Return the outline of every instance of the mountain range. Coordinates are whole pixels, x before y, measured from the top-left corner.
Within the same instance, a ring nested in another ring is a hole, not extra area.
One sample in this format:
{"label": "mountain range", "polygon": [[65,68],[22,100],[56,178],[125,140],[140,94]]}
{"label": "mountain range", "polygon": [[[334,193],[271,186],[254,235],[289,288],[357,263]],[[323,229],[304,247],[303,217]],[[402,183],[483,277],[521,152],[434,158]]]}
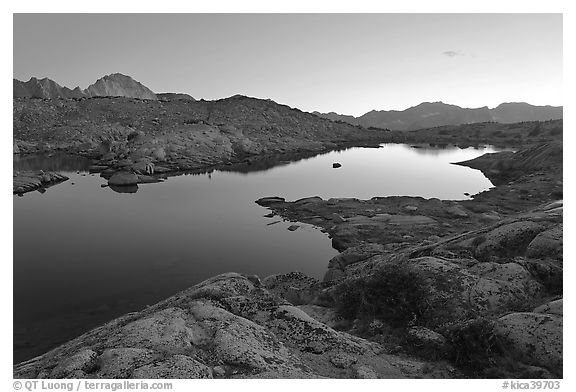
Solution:
{"label": "mountain range", "polygon": [[13,80],[13,98],[41,98],[46,99],[94,97],[105,96],[118,96],[143,99],[157,100],[158,98],[156,94],[148,88],[130,77],[119,73],[114,73],[101,78],[84,90],[77,87],[72,90],[66,87],[61,86],[52,80],[47,78],[39,79],[32,77],[28,82],[23,82],[16,79]]}
{"label": "mountain range", "polygon": [[448,104],[441,102],[425,102],[402,111],[393,110],[389,111],[384,110],[380,111],[373,110],[359,117],[338,114],[333,112],[327,113],[312,112],[317,115],[335,121],[343,121],[355,125],[396,130],[412,130],[447,125],[455,125],[484,122],[513,123],[527,121],[543,121],[563,118],[563,107],[545,106],[535,106],[524,102],[514,103],[504,103],[492,109],[485,107],[471,109]]}
{"label": "mountain range", "polygon": [[[341,121],[355,125],[395,130],[412,130],[447,125],[455,125],[484,122],[513,123],[527,121],[542,121],[563,118],[563,106],[536,106],[521,102],[517,103],[504,103],[492,109],[485,107],[471,109],[438,102],[425,102],[402,111],[392,110],[373,110],[359,117],[338,114],[333,112],[327,113],[312,112],[315,115],[335,121]],[[105,96],[118,96],[143,99],[167,101],[176,100],[195,100],[190,95],[179,93],[161,93],[157,94],[142,84],[128,76],[119,73],[115,73],[103,77],[83,90],[78,87],[71,89],[61,86],[57,83],[47,78],[39,79],[32,77],[27,83],[13,79],[13,98],[40,98],[47,99],[70,98],[87,98]]]}

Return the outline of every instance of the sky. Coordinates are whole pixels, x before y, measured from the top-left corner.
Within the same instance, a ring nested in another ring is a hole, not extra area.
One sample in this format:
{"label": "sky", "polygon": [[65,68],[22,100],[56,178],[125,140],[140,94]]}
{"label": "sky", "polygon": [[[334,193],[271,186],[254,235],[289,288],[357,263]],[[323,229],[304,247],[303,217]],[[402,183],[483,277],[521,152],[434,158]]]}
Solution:
{"label": "sky", "polygon": [[334,112],[359,116],[371,110],[402,110],[420,103],[440,101],[465,107],[494,107],[503,102],[526,102],[536,105],[562,105],[562,14],[13,14],[13,78],[26,81],[31,77],[47,77],[64,86],[85,88],[103,75],[118,72],[131,76],[155,92],[185,92],[198,99],[212,100],[239,94],[271,100],[307,111]]}

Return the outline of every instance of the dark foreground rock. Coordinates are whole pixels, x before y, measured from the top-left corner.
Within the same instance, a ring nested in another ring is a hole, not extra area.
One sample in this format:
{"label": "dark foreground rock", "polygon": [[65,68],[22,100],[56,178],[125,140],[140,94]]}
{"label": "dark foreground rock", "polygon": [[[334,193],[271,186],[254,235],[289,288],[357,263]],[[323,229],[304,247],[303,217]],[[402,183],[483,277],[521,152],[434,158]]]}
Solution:
{"label": "dark foreground rock", "polygon": [[[256,278],[230,273],[212,278],[146,309],[140,312],[126,315],[87,333],[41,356],[14,366],[14,377],[21,378],[318,378],[326,377],[337,378],[396,378],[425,376],[423,369],[437,368],[449,374],[449,368],[428,364],[424,361],[387,355],[379,344],[335,330],[316,320],[281,297],[265,289]],[[276,287],[296,277],[277,278],[267,280]]]}
{"label": "dark foreground rock", "polygon": [[563,354],[563,347],[562,343],[563,337],[563,314],[552,314],[529,312],[523,312],[521,313],[512,313],[504,316],[498,319],[495,329],[495,335],[503,341],[517,360],[521,360],[533,365],[550,369],[556,372],[558,376],[562,377]]}

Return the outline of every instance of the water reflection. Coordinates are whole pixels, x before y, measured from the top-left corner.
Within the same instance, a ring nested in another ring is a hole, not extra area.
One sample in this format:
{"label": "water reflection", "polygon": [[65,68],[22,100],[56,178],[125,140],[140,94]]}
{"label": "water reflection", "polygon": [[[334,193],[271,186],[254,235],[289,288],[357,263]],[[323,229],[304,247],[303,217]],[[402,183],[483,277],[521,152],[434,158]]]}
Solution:
{"label": "water reflection", "polygon": [[83,172],[87,172],[91,164],[91,160],[87,158],[79,156],[62,153],[53,153],[49,154],[35,154],[25,155],[13,154],[13,170],[26,171],[41,170],[63,172],[75,172],[79,171]]}
{"label": "water reflection", "polygon": [[[265,157],[260,156],[248,157],[242,162],[227,166],[222,166],[218,168],[219,171],[237,173],[251,173],[264,172],[276,168],[289,165],[296,162],[303,162],[321,155],[326,154],[326,152],[310,151],[303,151],[299,152],[291,153],[272,154]],[[332,150],[328,153],[338,153],[353,149],[360,148],[358,147],[345,147]],[[381,148],[381,146],[373,146],[371,147],[361,147],[362,149]]]}
{"label": "water reflection", "polygon": [[444,154],[448,152],[456,150],[460,148],[454,145],[442,144],[433,144],[421,143],[419,144],[413,144],[410,146],[414,152],[420,155],[435,156],[439,156],[440,154]]}
{"label": "water reflection", "polygon": [[294,162],[308,159],[318,155],[318,152],[311,151],[307,152],[290,153],[278,154],[274,154],[264,157],[265,158],[256,156],[247,158],[242,162],[232,165],[219,167],[219,170],[223,172],[244,173],[251,173],[264,172],[274,168],[288,165]]}
{"label": "water reflection", "polygon": [[[39,354],[105,321],[130,311],[137,311],[202,280],[221,273],[233,271],[262,276],[297,271],[319,278],[324,274],[329,259],[337,254],[326,234],[304,224],[296,231],[287,230],[291,224],[276,217],[264,217],[269,211],[255,204],[255,200],[265,196],[277,195],[293,200],[309,196],[370,198],[374,196],[409,195],[447,199],[462,199],[464,192],[473,194],[493,186],[479,171],[449,163],[470,159],[492,150],[437,148],[438,155],[422,154],[426,148],[414,149],[404,145],[383,145],[382,148],[352,148],[301,159],[303,154],[286,154],[242,167],[227,167],[209,172],[171,177],[161,184],[144,184],[136,188],[101,187],[108,181],[97,175],[85,175],[91,162],[82,158],[61,155],[14,157],[14,168],[22,170],[52,170],[66,173],[70,180],[53,187],[46,193],[30,192],[23,198],[14,197],[14,294],[15,360],[20,361]],[[335,161],[343,165],[337,171],[331,167]],[[118,193],[131,193],[130,198]]]}
{"label": "water reflection", "polygon": [[132,194],[137,192],[139,188],[138,189],[138,185],[128,185],[122,186],[112,185],[107,186],[113,191],[117,193],[128,193]]}

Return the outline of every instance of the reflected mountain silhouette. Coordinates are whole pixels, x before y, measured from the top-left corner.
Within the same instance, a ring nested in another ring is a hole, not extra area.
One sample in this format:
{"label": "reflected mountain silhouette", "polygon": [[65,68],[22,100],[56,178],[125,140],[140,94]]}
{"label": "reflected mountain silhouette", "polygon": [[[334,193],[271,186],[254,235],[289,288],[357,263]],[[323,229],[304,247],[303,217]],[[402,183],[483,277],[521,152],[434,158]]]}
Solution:
{"label": "reflected mountain silhouette", "polygon": [[437,156],[443,153],[454,150],[458,149],[459,147],[454,145],[442,144],[431,144],[423,143],[421,144],[413,144],[410,146],[414,152],[420,155]]}
{"label": "reflected mountain silhouette", "polygon": [[88,169],[91,164],[91,160],[85,157],[61,153],[55,153],[53,154],[40,154],[22,155],[14,154],[13,159],[13,169],[18,171],[37,170],[64,172],[88,171]]}
{"label": "reflected mountain silhouette", "polygon": [[[247,158],[242,162],[227,166],[218,167],[218,170],[224,172],[242,173],[244,174],[267,171],[276,167],[285,166],[298,161],[305,161],[321,154],[325,154],[328,151],[308,151],[304,152],[274,154],[263,157],[259,156],[251,157]],[[345,151],[354,147],[347,147],[331,150],[338,152]]]}

